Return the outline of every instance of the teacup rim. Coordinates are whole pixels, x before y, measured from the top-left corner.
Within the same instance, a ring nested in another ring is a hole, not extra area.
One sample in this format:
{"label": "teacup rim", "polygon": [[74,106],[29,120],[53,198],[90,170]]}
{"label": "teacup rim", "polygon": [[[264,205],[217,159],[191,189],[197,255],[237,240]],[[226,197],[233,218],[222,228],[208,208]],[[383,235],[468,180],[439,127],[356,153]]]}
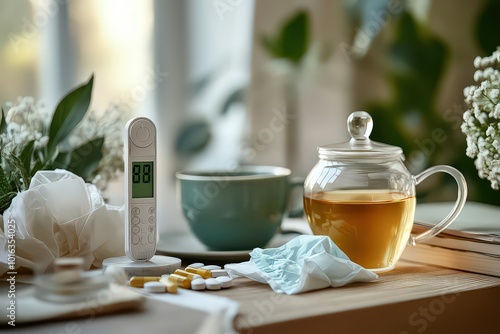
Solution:
{"label": "teacup rim", "polygon": [[[232,180],[250,180],[267,179],[279,177],[291,176],[291,170],[285,167],[261,165],[244,165],[231,170],[216,169],[198,170],[182,170],[175,173],[176,178],[180,180],[197,180],[201,181],[206,180],[225,180],[223,181]],[[203,175],[201,174],[218,173],[233,173],[235,172],[248,172],[261,173],[263,174],[247,175],[223,175],[219,176],[209,175]]]}

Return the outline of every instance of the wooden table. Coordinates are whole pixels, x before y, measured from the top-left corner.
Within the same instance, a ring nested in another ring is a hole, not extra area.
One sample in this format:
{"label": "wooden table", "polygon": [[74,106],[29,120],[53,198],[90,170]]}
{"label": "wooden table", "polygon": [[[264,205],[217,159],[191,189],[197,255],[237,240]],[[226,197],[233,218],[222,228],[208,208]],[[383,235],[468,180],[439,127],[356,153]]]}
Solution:
{"label": "wooden table", "polygon": [[355,284],[340,288],[331,288],[292,296],[276,294],[267,286],[246,279],[235,282],[234,288],[217,292],[217,294],[238,301],[240,305],[240,313],[235,322],[236,329],[244,333],[423,333],[500,333],[500,278],[436,267],[419,265],[400,261],[396,269],[383,275],[375,282]]}
{"label": "wooden table", "polygon": [[[435,267],[414,264],[400,261],[396,269],[380,276],[379,280],[370,283],[354,284],[340,288],[330,288],[291,296],[274,293],[269,286],[245,279],[237,279],[233,288],[219,291],[207,291],[203,293],[227,297],[240,303],[240,311],[235,320],[235,328],[242,333],[385,333],[500,333],[500,278]],[[76,333],[80,334],[87,333],[173,333],[178,334],[195,332],[204,316],[199,312],[148,298],[140,310],[102,316],[91,319],[79,319],[28,325],[15,329],[15,333]]]}

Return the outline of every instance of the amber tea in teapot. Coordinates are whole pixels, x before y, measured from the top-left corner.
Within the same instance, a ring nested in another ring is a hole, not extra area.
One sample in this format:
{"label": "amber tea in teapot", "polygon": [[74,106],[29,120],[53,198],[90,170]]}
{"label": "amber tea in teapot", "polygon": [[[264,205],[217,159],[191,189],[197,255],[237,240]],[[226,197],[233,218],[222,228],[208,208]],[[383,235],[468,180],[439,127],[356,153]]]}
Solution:
{"label": "amber tea in teapot", "polygon": [[328,235],[348,255],[350,259],[366,268],[380,268],[389,267],[395,260],[395,254],[399,254],[405,246],[411,232],[415,207],[415,197],[408,197],[401,193],[381,190],[349,190],[343,191],[339,190],[315,194],[311,197],[304,197],[304,208],[312,230],[315,235]]}

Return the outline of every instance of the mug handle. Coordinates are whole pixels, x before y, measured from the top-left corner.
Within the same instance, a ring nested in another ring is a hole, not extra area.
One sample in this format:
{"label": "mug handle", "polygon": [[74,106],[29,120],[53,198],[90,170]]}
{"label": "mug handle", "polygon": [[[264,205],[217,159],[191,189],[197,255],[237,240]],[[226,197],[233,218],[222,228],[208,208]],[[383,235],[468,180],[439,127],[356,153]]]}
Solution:
{"label": "mug handle", "polygon": [[[292,191],[292,189],[299,186],[303,188],[304,186],[305,178],[303,177],[291,177],[288,187],[289,187],[288,191],[289,197],[291,197]],[[289,210],[288,217],[291,218],[299,218],[303,216],[304,214],[304,210],[302,206],[300,206],[295,208],[291,207]],[[293,198],[289,200],[293,203]],[[303,203],[303,201],[300,202]]]}
{"label": "mug handle", "polygon": [[444,165],[439,165],[428,168],[413,178],[416,185],[431,175],[438,172],[443,172],[452,176],[458,184],[458,195],[452,211],[442,221],[432,228],[422,233],[415,236],[411,235],[409,242],[413,247],[417,242],[421,242],[429,239],[435,236],[444,230],[452,224],[459,214],[464,206],[467,196],[467,185],[464,176],[456,169],[450,166]]}

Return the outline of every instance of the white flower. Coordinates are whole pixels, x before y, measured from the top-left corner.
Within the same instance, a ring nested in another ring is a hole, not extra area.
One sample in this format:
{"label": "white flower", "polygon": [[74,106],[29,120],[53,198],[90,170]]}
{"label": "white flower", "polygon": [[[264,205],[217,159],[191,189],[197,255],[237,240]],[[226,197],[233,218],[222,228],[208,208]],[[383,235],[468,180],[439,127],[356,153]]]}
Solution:
{"label": "white flower", "polygon": [[482,79],[483,72],[481,70],[477,70],[474,74],[473,79],[474,77],[474,81],[478,82],[479,81]]}
{"label": "white flower", "polygon": [[477,56],[474,60],[474,67],[479,68],[480,68],[482,59],[480,56]]}
{"label": "white flower", "polygon": [[494,99],[498,98],[498,97],[500,94],[500,90],[498,89],[491,89],[490,92],[490,97]]}
{"label": "white flower", "polygon": [[465,111],[463,115],[463,122],[461,126],[461,130],[466,136],[467,146],[466,155],[474,159],[474,163],[480,177],[485,178],[489,180],[493,189],[499,189],[500,183],[500,102],[500,49],[497,49],[491,56],[482,58],[477,56],[474,60],[474,65],[477,70],[474,74],[474,79],[478,84],[475,86],[469,86],[464,89],[465,102],[469,105],[470,109]]}

